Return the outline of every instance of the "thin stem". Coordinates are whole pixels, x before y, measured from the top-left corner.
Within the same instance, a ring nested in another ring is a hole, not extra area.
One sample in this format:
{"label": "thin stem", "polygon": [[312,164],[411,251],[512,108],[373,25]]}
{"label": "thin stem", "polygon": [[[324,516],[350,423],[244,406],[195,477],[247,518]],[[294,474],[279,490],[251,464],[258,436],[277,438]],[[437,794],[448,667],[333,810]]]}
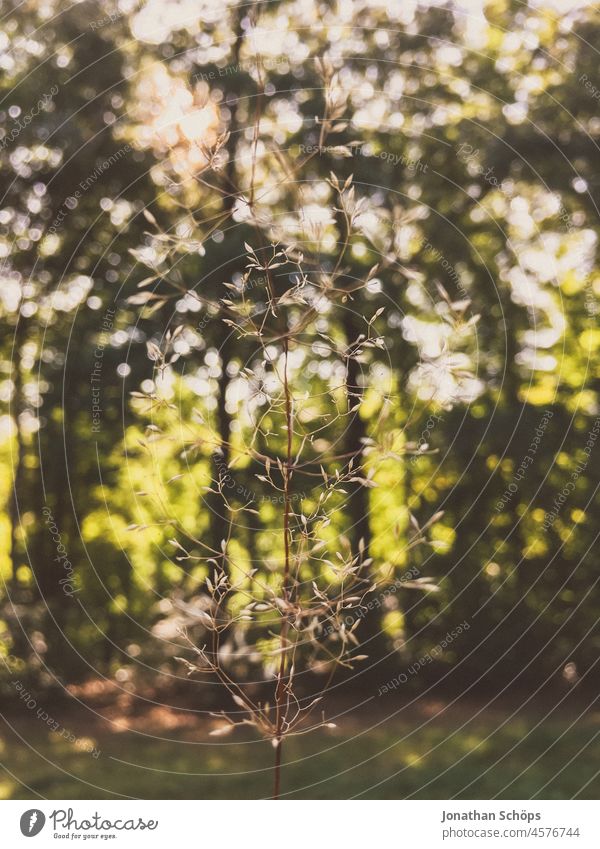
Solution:
{"label": "thin stem", "polygon": [[[288,361],[289,347],[287,336],[284,341],[284,373],[283,378],[285,402],[285,414],[287,430],[287,444],[284,487],[284,519],[283,523],[284,545],[284,569],[282,589],[282,597],[286,604],[289,600],[290,558],[290,540],[289,530],[291,505],[289,490],[292,460],[292,409],[291,398],[288,380]],[[273,798],[278,799],[280,794],[282,746],[283,742],[282,735],[284,721],[286,712],[284,707],[285,697],[285,687],[284,682],[286,671],[287,652],[286,652],[289,623],[288,613],[284,609],[281,629],[280,642],[282,651],[277,680],[275,699],[276,705],[275,740],[276,746],[274,772],[274,789]]]}
{"label": "thin stem", "polygon": [[281,780],[280,779],[281,773],[282,751],[282,741],[278,739],[275,754],[274,777],[274,786],[273,799],[275,800],[279,799],[280,795]]}

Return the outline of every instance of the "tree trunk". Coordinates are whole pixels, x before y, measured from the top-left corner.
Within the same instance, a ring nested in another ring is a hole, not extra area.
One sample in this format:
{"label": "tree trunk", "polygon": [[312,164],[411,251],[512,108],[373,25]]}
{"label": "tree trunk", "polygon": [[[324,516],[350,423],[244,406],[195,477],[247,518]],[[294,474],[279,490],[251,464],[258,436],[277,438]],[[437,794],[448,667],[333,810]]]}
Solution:
{"label": "tree trunk", "polygon": [[18,315],[14,336],[13,359],[11,373],[14,385],[13,400],[13,413],[16,429],[16,449],[14,454],[13,475],[13,483],[9,505],[10,535],[11,586],[13,592],[18,588],[18,577],[17,575],[19,550],[18,533],[20,512],[19,505],[19,497],[23,498],[25,448],[19,419],[23,409],[23,383],[20,359],[20,353],[26,334],[24,317]]}

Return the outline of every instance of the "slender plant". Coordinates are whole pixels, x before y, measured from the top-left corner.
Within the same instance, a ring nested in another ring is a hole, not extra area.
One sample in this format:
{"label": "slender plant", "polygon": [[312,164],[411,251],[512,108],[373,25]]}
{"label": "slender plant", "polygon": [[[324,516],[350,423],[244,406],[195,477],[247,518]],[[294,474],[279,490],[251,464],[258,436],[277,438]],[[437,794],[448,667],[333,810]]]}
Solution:
{"label": "slender plant", "polygon": [[[194,175],[222,204],[221,212],[200,220],[188,209],[186,235],[163,232],[153,216],[146,213],[152,228],[144,248],[133,253],[153,271],[130,301],[152,311],[172,300],[190,299],[214,322],[220,322],[247,358],[236,374],[244,399],[235,434],[223,434],[205,411],[196,411],[195,421],[182,421],[175,406],[155,391],[134,393],[145,401],[147,414],[167,408],[178,422],[186,461],[196,452],[220,453],[229,460],[218,466],[205,493],[222,506],[222,515],[210,517],[224,528],[219,548],[215,547],[171,515],[162,501],[160,522],[171,526],[177,562],[203,566],[203,590],[193,609],[200,635],[180,632],[189,654],[178,658],[191,676],[214,677],[228,693],[237,710],[218,712],[219,725],[210,733],[224,736],[238,726],[251,726],[274,745],[273,798],[280,798],[282,754],[285,738],[332,725],[320,705],[337,668],[351,668],[368,658],[360,643],[360,626],[371,606],[370,600],[395,578],[391,563],[375,563],[363,538],[354,547],[342,530],[344,507],[350,489],[376,487],[378,465],[424,448],[393,436],[390,422],[397,399],[392,386],[369,386],[364,368],[386,353],[384,307],[362,316],[363,294],[373,279],[403,268],[391,250],[360,277],[350,274],[349,253],[365,212],[374,207],[371,197],[359,195],[351,174],[342,180],[333,171],[318,189],[329,197],[318,215],[311,215],[310,164],[332,135],[344,131],[345,96],[329,62],[318,62],[325,95],[317,150],[299,158],[273,144],[259,146],[258,119],[251,145],[251,165],[237,184],[234,169],[226,167],[234,153],[226,127],[201,148],[204,164]],[[253,236],[245,242],[241,273],[223,282],[222,298],[207,298],[200,285],[188,286],[178,266],[183,257],[205,244],[214,232],[239,219]],[[257,520],[265,503],[271,507],[263,533],[269,538],[268,554],[248,566],[234,543],[247,524]],[[148,345],[148,354],[160,376],[179,359],[178,341],[191,336],[185,320]],[[367,391],[376,396],[378,414],[361,446],[345,451],[344,432],[360,412]],[[454,304],[444,292],[440,315],[459,337],[463,336],[465,303]],[[350,309],[363,329],[351,340],[339,332],[341,314]],[[414,518],[406,549],[423,544],[438,512],[421,528]],[[257,688],[240,670],[256,661],[272,683]],[[254,475],[261,497],[248,487],[231,487],[236,474]],[[430,578],[403,581],[404,588],[436,589]],[[317,693],[305,698],[302,674],[318,681]],[[308,367],[314,357],[327,362],[326,380]],[[339,156],[351,156],[354,142],[334,146]],[[363,372],[362,385],[351,385],[347,375]],[[152,423],[153,439],[161,439],[161,427]],[[279,209],[268,199],[276,193]]]}

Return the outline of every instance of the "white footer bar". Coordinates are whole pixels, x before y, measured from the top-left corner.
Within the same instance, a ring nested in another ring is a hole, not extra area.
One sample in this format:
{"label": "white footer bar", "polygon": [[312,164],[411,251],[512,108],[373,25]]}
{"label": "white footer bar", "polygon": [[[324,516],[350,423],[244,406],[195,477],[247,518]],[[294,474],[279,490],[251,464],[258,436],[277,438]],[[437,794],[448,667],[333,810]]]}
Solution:
{"label": "white footer bar", "polygon": [[54,847],[68,844],[129,847],[170,847],[174,845],[220,849],[270,849],[275,845],[284,845],[286,849],[304,849],[308,846],[324,847],[340,845],[402,849],[408,845],[430,849],[438,847],[478,847],[482,845],[507,848],[560,847],[564,849],[598,849],[600,845],[600,805],[593,801],[339,801],[38,801],[0,802],[0,833],[2,846]]}

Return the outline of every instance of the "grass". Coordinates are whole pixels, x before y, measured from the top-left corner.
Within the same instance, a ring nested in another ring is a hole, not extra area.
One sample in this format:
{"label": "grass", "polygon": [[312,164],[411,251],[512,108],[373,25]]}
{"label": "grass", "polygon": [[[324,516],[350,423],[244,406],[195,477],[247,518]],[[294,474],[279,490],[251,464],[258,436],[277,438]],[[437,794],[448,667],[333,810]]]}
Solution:
{"label": "grass", "polygon": [[[449,706],[441,702],[428,702],[417,709],[386,705],[389,716],[379,712],[341,717],[338,728],[288,740],[284,752],[283,786],[288,798],[475,798],[597,798],[599,789],[595,776],[600,762],[600,714],[589,712],[577,720],[579,711],[555,712],[541,722],[540,708],[523,713],[471,705]],[[99,719],[91,713],[83,724],[80,710],[57,718],[77,742],[70,742],[33,715],[6,716],[0,732],[0,798],[13,799],[177,798],[181,799],[262,798],[270,796],[273,750],[269,744],[249,737],[210,737],[211,722],[183,712],[159,707],[142,716]],[[97,759],[81,749],[94,746],[101,752]]]}

